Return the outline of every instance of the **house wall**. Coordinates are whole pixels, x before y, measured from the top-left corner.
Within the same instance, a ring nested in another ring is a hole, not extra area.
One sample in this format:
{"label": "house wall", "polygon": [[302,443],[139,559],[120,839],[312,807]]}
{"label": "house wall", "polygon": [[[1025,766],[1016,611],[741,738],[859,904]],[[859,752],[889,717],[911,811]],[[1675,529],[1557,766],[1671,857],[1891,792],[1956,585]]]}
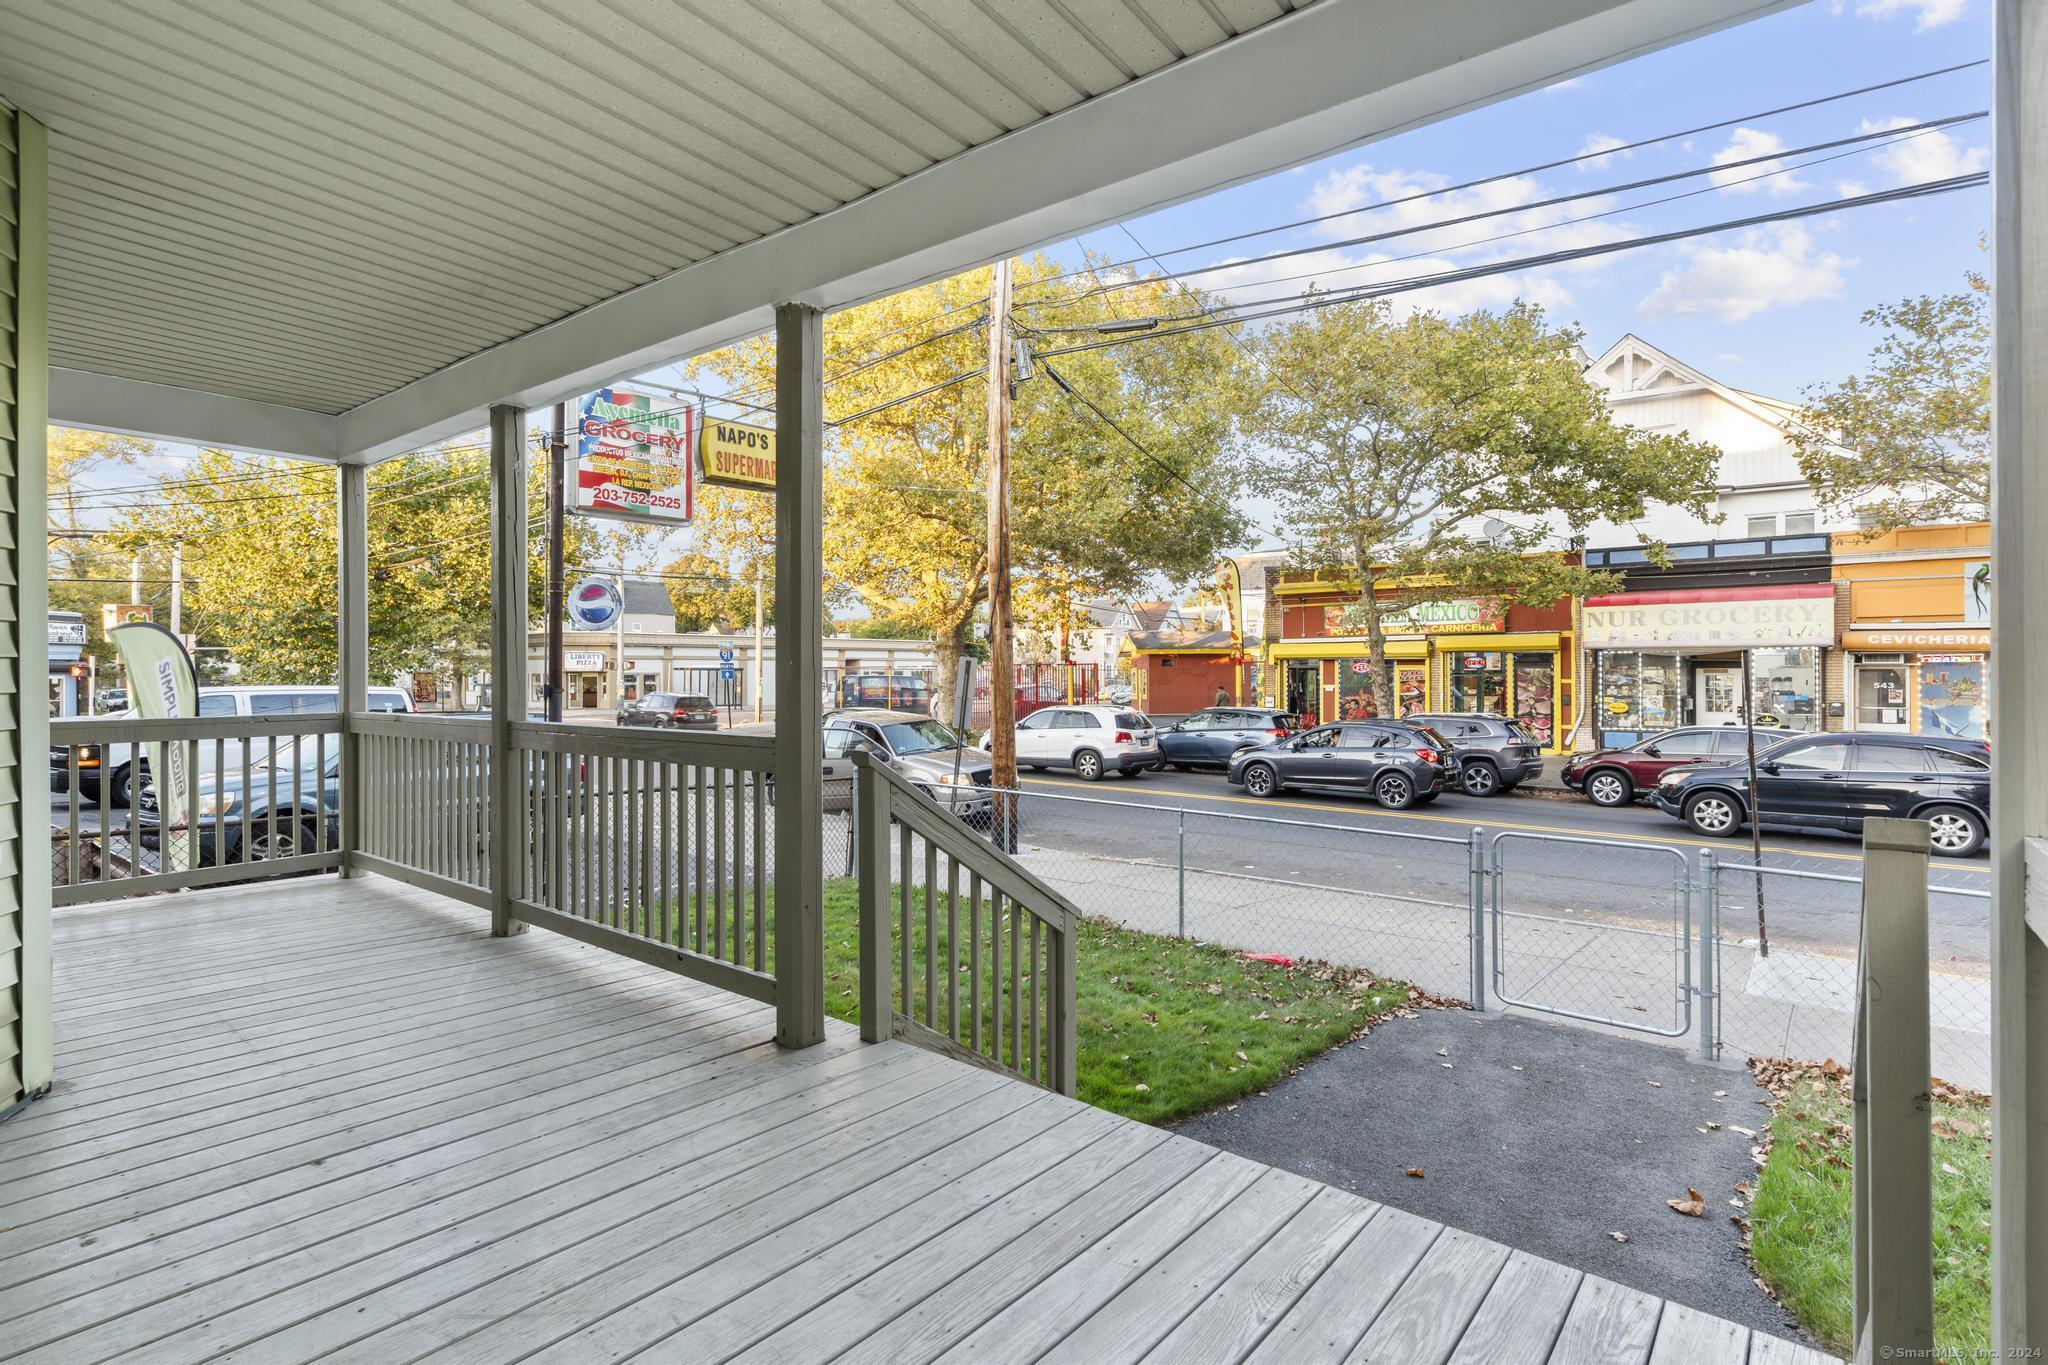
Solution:
{"label": "house wall", "polygon": [[[1133,660],[1133,669],[1140,682],[1136,703],[1149,713],[1165,716],[1185,715],[1213,704],[1219,687],[1228,694],[1232,686],[1232,670],[1228,654],[1140,654]],[[1253,704],[1256,699],[1248,696],[1245,704]]]}
{"label": "house wall", "polygon": [[0,1112],[49,1084],[51,1072],[50,862],[42,817],[31,815],[47,785],[44,767],[48,738],[46,631],[47,587],[44,540],[37,530],[46,496],[47,351],[46,140],[40,123],[0,107],[0,505],[22,512],[9,523],[18,531],[0,542]]}

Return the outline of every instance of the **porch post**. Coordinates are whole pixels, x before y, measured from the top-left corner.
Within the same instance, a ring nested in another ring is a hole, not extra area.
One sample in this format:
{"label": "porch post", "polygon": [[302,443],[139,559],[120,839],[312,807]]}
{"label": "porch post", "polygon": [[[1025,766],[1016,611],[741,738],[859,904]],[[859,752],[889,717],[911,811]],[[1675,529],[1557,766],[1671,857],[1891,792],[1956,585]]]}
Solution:
{"label": "porch post", "polygon": [[500,404],[490,409],[491,483],[491,754],[490,853],[491,931],[494,937],[524,932],[525,925],[512,919],[515,853],[525,815],[521,782],[515,769],[510,726],[525,719],[526,699],[528,599],[527,550],[527,446],[524,408]]}
{"label": "porch post", "polygon": [[822,578],[822,309],[787,302],[776,309],[776,566],[777,644],[775,749],[776,803],[774,873],[777,1042],[786,1047],[806,1047],[822,1041],[824,1034],[822,875]]}
{"label": "porch post", "polygon": [[1994,45],[1994,438],[1993,527],[1994,635],[1990,695],[1993,764],[1991,966],[1993,1077],[1992,1351],[2003,1354],[2048,1344],[2048,941],[2048,911],[2028,923],[2026,868],[2029,841],[2035,845],[2037,902],[2048,904],[2048,885],[2040,885],[2048,860],[2048,719],[2039,712],[2035,686],[2048,670],[2048,467],[2048,256],[2048,118],[2048,0],[1996,0]]}
{"label": "porch post", "polygon": [[339,818],[340,875],[345,878],[360,875],[354,861],[360,841],[361,784],[358,736],[354,733],[353,716],[367,711],[367,600],[368,578],[367,535],[367,465],[344,462],[337,469],[337,502],[338,691],[341,716]]}
{"label": "porch post", "polygon": [[45,835],[43,755],[48,743],[43,622],[47,614],[47,554],[43,525],[46,497],[48,395],[47,134],[35,119],[0,106],[0,257],[0,278],[11,278],[12,288],[0,288],[0,496],[4,496],[8,531],[0,556],[0,616],[10,624],[0,635],[0,814],[0,983],[0,1113],[48,1088],[53,1072],[50,842]]}

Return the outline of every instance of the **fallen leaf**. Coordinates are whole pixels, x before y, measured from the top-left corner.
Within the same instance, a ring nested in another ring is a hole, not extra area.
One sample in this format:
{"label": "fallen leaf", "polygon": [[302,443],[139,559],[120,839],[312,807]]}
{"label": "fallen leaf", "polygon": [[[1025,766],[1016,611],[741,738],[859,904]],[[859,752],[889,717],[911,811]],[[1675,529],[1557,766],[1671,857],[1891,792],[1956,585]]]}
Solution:
{"label": "fallen leaf", "polygon": [[1941,1170],[1947,1174],[1960,1176],[1961,1172],[1947,1161],[1941,1162]]}
{"label": "fallen leaf", "polygon": [[1612,1240],[1623,1244],[1627,1243],[1629,1239],[1626,1234],[1618,1231],[1611,1231],[1607,1234]]}
{"label": "fallen leaf", "polygon": [[1423,1168],[1418,1167],[1414,1168],[1405,1168],[1405,1175],[1411,1178],[1421,1179],[1425,1178],[1425,1173]]}
{"label": "fallen leaf", "polygon": [[1524,1068],[1518,1065],[1511,1065],[1511,1071],[1521,1072]]}
{"label": "fallen leaf", "polygon": [[1714,1121],[1709,1121],[1706,1125],[1706,1130],[1711,1131],[1717,1131],[1722,1128],[1722,1124]]}
{"label": "fallen leaf", "polygon": [[1728,1092],[1724,1090],[1718,1090],[1713,1092],[1713,1098],[1719,1099],[1726,1097]]}
{"label": "fallen leaf", "polygon": [[1686,1199],[1667,1199],[1667,1206],[1681,1215],[1698,1218],[1703,1215],[1705,1205],[1704,1200],[1697,1190],[1688,1187]]}
{"label": "fallen leaf", "polygon": [[1729,1125],[1730,1130],[1746,1137],[1753,1138],[1757,1136],[1756,1131],[1739,1125]]}
{"label": "fallen leaf", "polygon": [[1649,1081],[1647,1084],[1653,1088],[1661,1088],[1661,1082],[1653,1081]]}
{"label": "fallen leaf", "polygon": [[1252,1017],[1254,1021],[1266,1020],[1270,1018],[1270,1014],[1266,1011],[1261,1011]]}
{"label": "fallen leaf", "polygon": [[1134,1087],[1135,1092],[1149,1092],[1149,1086],[1144,1083],[1137,1083]]}
{"label": "fallen leaf", "polygon": [[1219,984],[1211,983],[1206,986],[1207,993],[1214,995],[1221,995],[1223,992],[1223,987]]}
{"label": "fallen leaf", "polygon": [[1453,1069],[1453,1064],[1448,1062],[1444,1062],[1439,1065],[1444,1069]]}
{"label": "fallen leaf", "polygon": [[1235,1055],[1239,1061],[1248,1061],[1248,1055],[1242,1050],[1237,1050]]}
{"label": "fallen leaf", "polygon": [[1446,1057],[1450,1055],[1449,1051],[1447,1047],[1441,1047],[1435,1051],[1437,1056]]}

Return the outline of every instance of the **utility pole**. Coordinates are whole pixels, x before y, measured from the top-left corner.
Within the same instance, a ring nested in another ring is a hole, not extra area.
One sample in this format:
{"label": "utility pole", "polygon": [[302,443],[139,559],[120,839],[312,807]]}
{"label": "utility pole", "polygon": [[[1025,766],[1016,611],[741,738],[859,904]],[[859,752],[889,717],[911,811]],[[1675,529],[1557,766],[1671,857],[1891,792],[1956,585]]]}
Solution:
{"label": "utility pole", "polygon": [[129,605],[141,605],[141,592],[142,560],[141,555],[137,553],[131,557],[130,580],[130,592]]}
{"label": "utility pole", "polygon": [[758,559],[755,568],[754,597],[753,678],[752,683],[754,722],[758,723],[763,720],[764,625],[765,605],[765,587],[764,566]]}
{"label": "utility pole", "polygon": [[[1009,315],[1011,304],[1011,263],[1006,257],[993,266],[989,307],[988,395],[989,433],[987,471],[987,532],[988,536],[992,783],[999,792],[1014,792],[1017,785],[1014,676],[1011,635],[1011,580],[1009,534],[1009,480],[1011,412]],[[1016,847],[1017,808],[1015,798],[1000,798],[994,836],[998,847],[1008,851]]]}
{"label": "utility pole", "polygon": [[182,538],[174,540],[171,557],[170,612],[170,630],[173,635],[182,636],[183,556]]}
{"label": "utility pole", "polygon": [[615,708],[623,706],[625,699],[626,675],[626,660],[624,652],[624,622],[626,595],[626,580],[622,571],[614,577],[619,599],[619,608],[614,620],[615,648],[615,662],[618,682],[615,690],[614,703]]}
{"label": "utility pole", "polygon": [[553,408],[553,431],[549,449],[546,617],[544,636],[544,702],[546,719],[552,723],[563,720],[563,680],[565,476],[567,404],[558,402]]}

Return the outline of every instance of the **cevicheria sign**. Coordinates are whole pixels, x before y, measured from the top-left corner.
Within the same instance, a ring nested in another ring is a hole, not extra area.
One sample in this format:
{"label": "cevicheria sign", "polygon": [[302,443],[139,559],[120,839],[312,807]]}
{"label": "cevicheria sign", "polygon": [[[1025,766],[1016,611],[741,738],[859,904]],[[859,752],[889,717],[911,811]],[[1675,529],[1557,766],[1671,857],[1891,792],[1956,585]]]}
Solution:
{"label": "cevicheria sign", "polygon": [[703,481],[708,484],[773,492],[776,485],[777,459],[774,430],[733,422],[708,419],[701,425],[700,448]]}
{"label": "cevicheria sign", "polygon": [[581,398],[575,463],[570,475],[568,508],[583,515],[670,524],[687,524],[694,515],[695,410],[687,406],[655,410],[649,397],[620,388],[606,388]]}

